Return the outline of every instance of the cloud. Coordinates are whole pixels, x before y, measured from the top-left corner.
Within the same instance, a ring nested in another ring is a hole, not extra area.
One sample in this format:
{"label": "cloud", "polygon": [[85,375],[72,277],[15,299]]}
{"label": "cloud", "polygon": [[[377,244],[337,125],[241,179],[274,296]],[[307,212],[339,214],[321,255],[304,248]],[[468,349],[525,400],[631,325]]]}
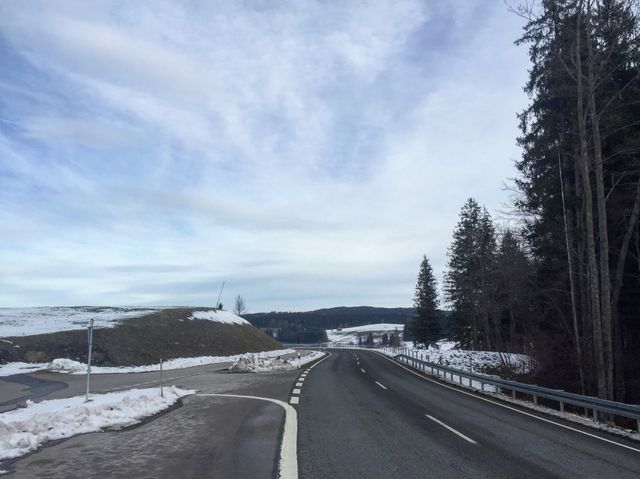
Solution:
{"label": "cloud", "polygon": [[440,277],[458,209],[469,195],[497,210],[506,198],[500,184],[513,173],[518,112],[527,102],[521,89],[526,75],[526,52],[512,46],[521,22],[503,8],[480,2],[427,3],[411,0],[394,2],[283,2],[276,4],[221,2],[216,4],[163,1],[115,6],[114,2],[47,2],[5,3],[0,6],[0,58],[11,67],[0,75],[0,265],[11,277],[0,295],[2,305],[77,304],[211,304],[217,295],[214,286],[227,278],[229,298],[241,292],[253,309],[295,309],[342,304],[410,305],[419,260],[426,252]]}

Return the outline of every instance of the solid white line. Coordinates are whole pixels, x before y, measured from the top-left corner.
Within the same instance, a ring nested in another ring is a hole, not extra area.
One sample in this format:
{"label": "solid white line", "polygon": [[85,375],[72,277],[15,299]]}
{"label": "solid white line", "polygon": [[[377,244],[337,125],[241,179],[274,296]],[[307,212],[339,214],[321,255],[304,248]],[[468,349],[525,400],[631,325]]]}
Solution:
{"label": "solid white line", "polygon": [[293,389],[292,394],[300,395],[299,394],[301,393],[301,389],[295,388],[297,389]]}
{"label": "solid white line", "polygon": [[363,369],[361,368],[359,369],[363,372],[361,373],[365,373],[367,372]]}
{"label": "solid white line", "polygon": [[388,357],[380,353],[376,353],[389,361],[426,381],[428,381],[440,386],[457,392],[504,408],[557,426],[563,428],[609,443],[615,445],[640,453],[640,449],[636,448],[580,430],[527,412],[518,409],[499,402],[470,393],[447,385],[426,377],[402,365]]}
{"label": "solid white line", "polygon": [[[226,394],[204,393],[197,393],[196,396],[228,397],[233,398],[253,399],[271,402],[280,405],[285,411],[285,419],[284,428],[280,450],[279,470],[278,479],[298,479],[297,448],[297,414],[295,408],[284,402],[279,400],[263,397]],[[294,403],[293,397],[290,402]]]}
{"label": "solid white line", "polygon": [[374,382],[383,389],[385,390],[389,389],[387,387],[377,381]]}
{"label": "solid white line", "polygon": [[476,442],[453,428],[442,422],[430,415],[426,414],[425,415],[425,416],[435,422],[444,427],[455,434],[459,436],[465,440],[473,444],[477,444]]}

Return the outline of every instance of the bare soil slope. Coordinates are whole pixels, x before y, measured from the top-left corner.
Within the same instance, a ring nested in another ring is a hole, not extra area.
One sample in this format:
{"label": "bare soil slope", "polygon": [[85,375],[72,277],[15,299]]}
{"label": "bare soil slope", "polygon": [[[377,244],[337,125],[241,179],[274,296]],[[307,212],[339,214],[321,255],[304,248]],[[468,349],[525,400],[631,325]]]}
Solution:
{"label": "bare soil slope", "polygon": [[[210,355],[222,356],[284,348],[281,344],[251,325],[225,324],[208,320],[188,319],[195,310],[206,310],[202,308],[176,308],[163,310],[143,317],[123,320],[120,324],[112,328],[94,329],[92,362],[97,365],[106,366],[122,366],[154,364],[161,358],[165,360],[178,357],[190,357]],[[34,362],[44,362],[59,358],[67,358],[83,362],[87,361],[87,333],[83,330],[29,336],[3,338],[11,342],[0,341],[0,363],[17,361]]]}

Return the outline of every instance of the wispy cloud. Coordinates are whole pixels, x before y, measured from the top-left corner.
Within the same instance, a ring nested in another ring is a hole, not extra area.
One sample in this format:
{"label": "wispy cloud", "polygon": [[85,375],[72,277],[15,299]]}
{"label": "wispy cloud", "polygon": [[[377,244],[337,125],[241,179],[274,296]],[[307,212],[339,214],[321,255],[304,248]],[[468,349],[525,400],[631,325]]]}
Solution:
{"label": "wispy cloud", "polygon": [[504,199],[500,184],[510,175],[516,155],[517,113],[526,103],[521,89],[527,70],[526,52],[512,46],[521,24],[499,2],[403,2],[136,2],[5,2],[0,9],[0,121],[0,266],[6,274],[0,292],[0,305],[81,304],[212,304],[220,281],[228,280],[228,297],[242,292],[252,309],[296,309],[345,304],[409,305],[420,256],[427,253],[440,274],[458,209],[469,195],[496,209]]}

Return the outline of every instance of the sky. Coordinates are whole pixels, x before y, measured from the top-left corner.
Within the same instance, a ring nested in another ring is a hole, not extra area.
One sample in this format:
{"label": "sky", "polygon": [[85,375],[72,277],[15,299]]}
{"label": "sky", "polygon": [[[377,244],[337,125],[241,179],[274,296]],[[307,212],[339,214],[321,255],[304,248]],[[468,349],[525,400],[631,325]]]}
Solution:
{"label": "sky", "polygon": [[411,306],[421,256],[429,257],[438,281],[443,280],[448,248],[463,202],[473,196],[499,220],[511,197],[503,185],[516,175],[514,163],[519,157],[517,114],[528,104],[523,89],[529,65],[526,48],[513,45],[524,22],[500,0],[236,1],[43,1],[0,2],[0,307],[71,305],[214,305],[224,280],[223,303],[230,308],[237,294],[243,295],[250,312],[308,310],[342,305]]}

